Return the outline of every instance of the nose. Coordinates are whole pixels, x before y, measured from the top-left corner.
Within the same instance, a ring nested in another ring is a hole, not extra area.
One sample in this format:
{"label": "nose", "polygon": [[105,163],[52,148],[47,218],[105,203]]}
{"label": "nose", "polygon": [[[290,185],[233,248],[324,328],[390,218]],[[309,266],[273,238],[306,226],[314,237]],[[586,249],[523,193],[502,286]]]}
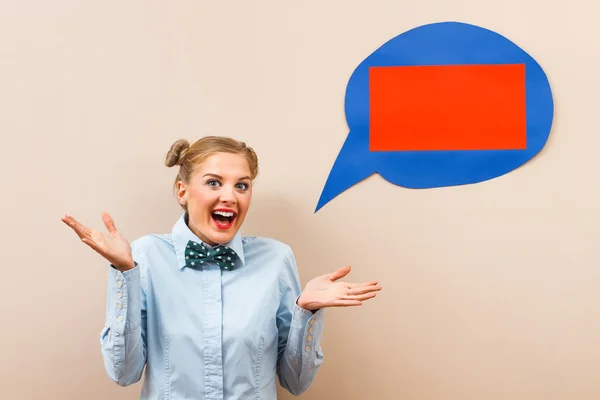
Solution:
{"label": "nose", "polygon": [[225,185],[221,191],[220,200],[221,202],[229,204],[235,204],[236,202],[235,192],[234,188],[228,185]]}

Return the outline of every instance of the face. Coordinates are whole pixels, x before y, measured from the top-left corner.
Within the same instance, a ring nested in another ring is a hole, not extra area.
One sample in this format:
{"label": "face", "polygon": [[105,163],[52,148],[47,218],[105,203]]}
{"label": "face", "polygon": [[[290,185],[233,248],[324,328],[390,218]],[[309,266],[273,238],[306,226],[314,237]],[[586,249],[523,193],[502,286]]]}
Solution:
{"label": "face", "polygon": [[252,194],[252,184],[248,162],[244,156],[238,154],[224,153],[214,153],[197,166],[188,184],[178,182],[178,197],[180,204],[187,205],[189,217],[189,227],[201,240],[210,245],[225,243],[230,241],[238,231],[244,220],[249,207]]}

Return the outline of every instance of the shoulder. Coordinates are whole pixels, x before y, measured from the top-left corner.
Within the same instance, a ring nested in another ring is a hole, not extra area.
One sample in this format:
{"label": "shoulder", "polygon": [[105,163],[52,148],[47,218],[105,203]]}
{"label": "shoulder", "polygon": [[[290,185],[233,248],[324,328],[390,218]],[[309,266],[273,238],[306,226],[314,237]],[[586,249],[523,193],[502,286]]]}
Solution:
{"label": "shoulder", "polygon": [[174,254],[174,248],[170,234],[147,234],[132,241],[131,245],[132,253],[134,260],[138,265],[140,269],[142,281],[142,287],[147,288],[150,271],[156,269],[156,260],[165,260],[165,254]]}
{"label": "shoulder", "polygon": [[167,253],[174,253],[174,246],[171,240],[171,234],[147,234],[136,239],[131,243],[132,253],[136,261],[146,264],[150,260],[158,257],[162,258]]}
{"label": "shoulder", "polygon": [[278,259],[281,258],[282,260],[293,259],[293,252],[291,246],[283,242],[273,238],[256,236],[244,236],[242,239],[242,243],[245,254],[251,255],[265,255],[272,259],[274,258]]}
{"label": "shoulder", "polygon": [[247,259],[253,264],[260,265],[260,270],[267,270],[272,273],[277,275],[281,285],[286,286],[295,285],[299,277],[295,257],[292,249],[290,245],[276,239],[265,237],[248,236],[250,237],[243,237],[244,253]]}
{"label": "shoulder", "polygon": [[158,248],[174,248],[171,239],[170,234],[147,234],[134,240],[131,244],[132,250],[137,252],[142,253]]}

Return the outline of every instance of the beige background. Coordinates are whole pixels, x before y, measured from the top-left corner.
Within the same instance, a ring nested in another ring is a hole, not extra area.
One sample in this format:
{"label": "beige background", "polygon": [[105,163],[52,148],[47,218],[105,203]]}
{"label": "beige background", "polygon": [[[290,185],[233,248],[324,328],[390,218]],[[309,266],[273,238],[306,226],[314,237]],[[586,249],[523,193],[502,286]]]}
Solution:
{"label": "beige background", "polygon": [[[107,210],[128,238],[170,230],[180,211],[169,190],[175,171],[163,166],[163,156],[172,142],[182,136],[191,140],[207,134],[228,135],[247,141],[258,152],[262,169],[244,233],[273,236],[294,246],[303,281],[351,263],[353,280],[379,279],[385,288],[379,297],[361,308],[329,310],[324,338],[325,363],[305,399],[517,400],[600,399],[600,309],[598,145],[599,41],[598,9],[591,1],[551,2],[539,0],[301,1],[202,2],[198,1],[1,0],[0,11],[0,96],[2,241],[0,398],[5,399],[138,399],[140,385],[121,389],[106,378],[100,354],[99,334],[104,322],[106,262],[85,246],[59,219],[66,212],[100,229],[100,211]],[[382,43],[412,27],[443,20],[457,20],[484,26],[506,35],[538,59],[550,78],[556,102],[555,124],[548,145],[538,157],[509,175],[480,184],[439,190],[415,191],[396,187],[375,176],[347,191],[314,215],[319,194],[348,130],[342,108],[347,80],[357,65]]]}

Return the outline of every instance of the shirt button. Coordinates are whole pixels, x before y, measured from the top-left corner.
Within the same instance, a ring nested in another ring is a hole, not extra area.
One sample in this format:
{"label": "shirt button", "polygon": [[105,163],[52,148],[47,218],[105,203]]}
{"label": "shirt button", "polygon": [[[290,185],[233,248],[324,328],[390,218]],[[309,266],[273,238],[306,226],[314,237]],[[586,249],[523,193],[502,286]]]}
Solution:
{"label": "shirt button", "polygon": [[313,337],[312,339],[312,336],[308,336],[307,338],[307,342],[308,340],[309,342],[312,341]]}
{"label": "shirt button", "polygon": [[123,321],[123,316],[118,316],[118,320],[121,321]]}
{"label": "shirt button", "polygon": [[117,304],[117,307],[120,311],[123,307],[122,304],[118,303]]}
{"label": "shirt button", "polygon": [[313,325],[314,324],[314,320],[312,318],[309,322],[309,324]]}
{"label": "shirt button", "polygon": [[307,330],[311,333],[313,332],[313,327],[311,327]]}
{"label": "shirt button", "polygon": [[117,293],[117,298],[121,298],[122,297],[122,293],[120,292]]}
{"label": "shirt button", "polygon": [[306,346],[305,350],[306,348],[306,351],[310,351],[311,347],[310,349],[310,346]]}
{"label": "shirt button", "polygon": [[123,281],[119,280],[117,283],[118,287],[122,287],[123,285]]}

